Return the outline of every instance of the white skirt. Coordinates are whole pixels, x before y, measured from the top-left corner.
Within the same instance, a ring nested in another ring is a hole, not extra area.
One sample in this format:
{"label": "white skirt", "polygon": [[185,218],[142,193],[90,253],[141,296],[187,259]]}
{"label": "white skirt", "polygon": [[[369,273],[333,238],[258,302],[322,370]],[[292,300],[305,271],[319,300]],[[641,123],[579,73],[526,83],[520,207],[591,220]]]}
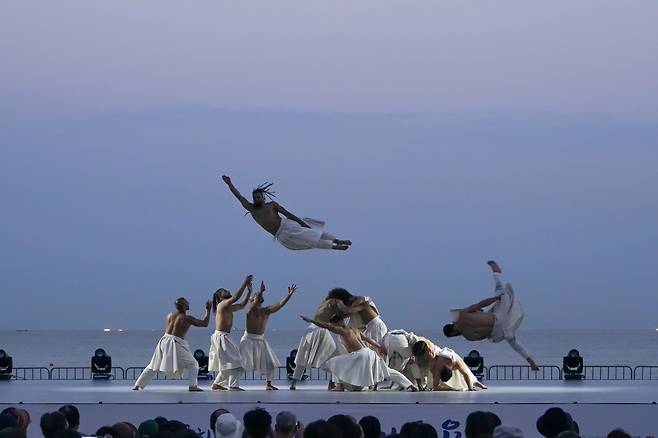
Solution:
{"label": "white skirt", "polygon": [[295,365],[309,368],[323,368],[328,360],[335,355],[337,347],[335,342],[330,332],[326,329],[311,325],[308,330],[303,336],[300,341],[295,359]]}
{"label": "white skirt", "polygon": [[209,351],[209,371],[223,371],[238,368],[242,368],[242,362],[239,349],[233,342],[229,333],[218,331],[216,330],[211,336],[211,343]]}
{"label": "white skirt", "polygon": [[363,334],[380,344],[382,344],[384,337],[388,331],[388,329],[386,325],[383,321],[379,315],[366,324]]}
{"label": "white skirt", "polygon": [[387,367],[383,360],[372,350],[365,347],[357,351],[332,358],[327,361],[326,367],[338,381],[352,385],[362,387],[372,386],[387,379],[390,375]]}
{"label": "white skirt", "polygon": [[171,377],[177,378],[181,376],[185,367],[191,364],[198,364],[190,350],[189,345],[185,340],[176,336],[168,334],[164,334],[157,344],[151,360],[147,368],[156,371],[164,373]]}
{"label": "white skirt", "polygon": [[506,339],[514,338],[518,329],[522,323],[524,315],[522,307],[516,296],[511,284],[507,283],[504,288],[499,300],[494,305],[490,310],[494,318],[494,324],[489,339],[494,342],[500,342]]}
{"label": "white skirt", "polygon": [[245,332],[240,342],[240,355],[242,359],[243,369],[250,371],[265,371],[275,369],[281,365],[278,359],[263,335],[251,334]]}
{"label": "white skirt", "polygon": [[274,238],[279,241],[283,246],[291,250],[303,250],[316,248],[323,232],[324,222],[308,218],[302,220],[312,228],[302,227],[298,222],[282,217],[280,226]]}

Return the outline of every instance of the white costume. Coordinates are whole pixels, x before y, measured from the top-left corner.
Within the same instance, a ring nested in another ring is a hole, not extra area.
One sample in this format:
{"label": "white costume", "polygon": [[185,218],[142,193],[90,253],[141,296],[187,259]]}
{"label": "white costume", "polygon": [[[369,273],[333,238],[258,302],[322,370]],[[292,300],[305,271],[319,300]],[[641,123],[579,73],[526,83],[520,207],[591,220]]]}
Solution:
{"label": "white costume", "polygon": [[301,339],[298,348],[297,354],[295,358],[295,369],[292,378],[295,380],[301,380],[305,368],[318,368],[325,369],[325,365],[328,360],[336,354],[337,346],[331,334],[327,329],[321,328],[311,324],[306,332]]}
{"label": "white costume", "polygon": [[316,248],[323,249],[332,249],[335,236],[326,233],[323,229],[325,222],[309,218],[301,219],[312,228],[303,227],[295,221],[287,218],[281,218],[281,223],[275,235],[275,239],[279,241],[283,246],[291,250],[304,250]]}
{"label": "white costume", "polygon": [[340,382],[359,387],[366,387],[375,385],[387,379],[392,381],[405,389],[413,385],[407,378],[398,371],[388,368],[383,360],[371,349],[364,347],[357,351],[334,357],[328,360],[325,367],[333,374],[334,378]]}
{"label": "white costume", "polygon": [[451,361],[452,376],[451,379],[444,383],[454,390],[463,391],[467,391],[469,388],[468,382],[462,373],[457,369],[457,365],[461,362],[461,367],[467,374],[472,383],[477,381],[476,377],[466,365],[460,356],[450,348],[445,347],[443,348],[439,348],[435,355],[446,358]]}
{"label": "white costume", "polygon": [[413,355],[412,349],[414,344],[420,340],[413,332],[407,332],[404,330],[392,330],[385,335],[383,339],[383,344],[387,351],[387,355],[386,360],[389,367],[400,372],[404,372],[407,367],[414,379],[421,379],[420,367],[416,364],[407,364]]}
{"label": "white costume", "polygon": [[365,325],[362,319],[357,315],[351,315],[349,321],[349,326],[357,328],[363,332],[363,334],[380,344],[383,342],[383,339],[388,330],[386,325],[380,316],[376,306],[370,297],[364,297],[366,303],[374,309],[379,314]]}
{"label": "white costume", "polygon": [[214,384],[219,385],[227,381],[230,388],[234,388],[238,387],[240,378],[244,370],[239,348],[233,342],[229,333],[216,330],[211,336],[211,343],[209,351],[209,371],[218,371]]}
{"label": "white costume", "polygon": [[183,370],[187,370],[189,375],[189,386],[194,387],[198,386],[198,363],[190,351],[189,344],[183,339],[170,334],[164,334],[157,344],[153,355],[151,361],[143,371],[135,383],[137,387],[144,388],[158,372],[163,372],[169,377],[179,378],[182,374]]}
{"label": "white costume", "polygon": [[500,342],[504,340],[508,342],[511,347],[527,360],[530,356],[521,343],[516,340],[516,333],[523,320],[524,315],[523,310],[514,292],[510,283],[503,284],[501,273],[493,273],[496,287],[495,291],[497,296],[501,297],[491,308],[489,311],[494,316],[494,325],[489,338],[494,343]]}
{"label": "white costume", "polygon": [[266,375],[268,381],[272,380],[275,369],[281,366],[280,362],[266,340],[264,335],[253,334],[245,332],[240,342],[240,355],[242,359],[243,368],[248,371],[253,371],[257,370]]}

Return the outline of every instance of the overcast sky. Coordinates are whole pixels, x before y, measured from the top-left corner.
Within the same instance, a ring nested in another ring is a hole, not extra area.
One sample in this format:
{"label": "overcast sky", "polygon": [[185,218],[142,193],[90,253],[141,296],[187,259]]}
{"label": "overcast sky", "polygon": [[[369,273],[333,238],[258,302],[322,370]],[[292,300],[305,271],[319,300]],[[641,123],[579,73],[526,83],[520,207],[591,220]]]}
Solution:
{"label": "overcast sky", "polygon": [[[464,306],[491,295],[493,286],[485,260],[497,258],[526,308],[525,328],[658,328],[658,32],[658,3],[653,1],[455,2],[233,2],[203,1],[191,3],[128,0],[108,2],[4,2],[0,16],[0,289],[3,298],[0,328],[158,328],[176,296],[188,296],[197,315],[217,287],[236,288],[248,272],[269,284],[268,301],[281,297],[289,281],[299,284],[299,295],[270,324],[280,328],[304,327],[297,315],[310,312],[331,287],[339,286],[373,297],[390,327],[423,328],[442,326],[449,308]],[[349,252],[290,251],[279,246],[244,213],[218,177],[227,172],[244,194],[263,181],[274,181],[279,202],[296,214],[325,220],[330,231],[355,243]]]}

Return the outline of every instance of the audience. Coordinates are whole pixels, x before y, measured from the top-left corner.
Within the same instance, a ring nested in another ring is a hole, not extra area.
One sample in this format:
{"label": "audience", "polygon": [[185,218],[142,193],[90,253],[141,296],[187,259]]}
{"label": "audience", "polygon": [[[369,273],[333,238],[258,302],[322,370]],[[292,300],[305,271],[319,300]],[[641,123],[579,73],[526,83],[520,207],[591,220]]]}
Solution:
{"label": "audience", "polygon": [[411,434],[411,438],[438,438],[438,434],[435,428],[431,425],[426,423],[422,423],[417,426]]}
{"label": "audience", "polygon": [[243,422],[245,431],[244,438],[269,438],[272,434],[272,429],[271,427],[272,419],[269,413],[265,410],[261,408],[256,408],[246,413],[243,417]]}
{"label": "audience", "polygon": [[537,420],[536,427],[537,431],[545,438],[557,438],[560,433],[570,431],[579,432],[577,424],[573,420],[570,414],[558,407],[554,407],[549,409]]}
{"label": "audience", "polygon": [[275,431],[275,438],[293,438],[297,433],[299,428],[299,424],[296,417],[293,413],[287,411],[283,411],[276,415],[274,433]]}
{"label": "audience", "polygon": [[138,438],[156,438],[159,433],[159,424],[154,420],[147,420],[143,422],[138,426]]}
{"label": "audience", "polygon": [[214,435],[215,433],[216,422],[218,418],[218,417],[229,412],[228,410],[221,408],[212,412],[210,418],[210,429],[209,429]]}
{"label": "audience", "polygon": [[241,438],[243,435],[243,426],[236,418],[232,413],[226,412],[218,417],[216,421],[214,431],[216,438]]}
{"label": "audience", "polygon": [[43,414],[40,420],[40,425],[42,432],[43,438],[56,438],[57,435],[62,432],[68,428],[68,424],[66,419],[64,415],[59,412],[52,412]]}
{"label": "audience", "polygon": [[631,435],[619,428],[617,428],[610,432],[607,436],[607,438],[631,438]]}
{"label": "audience", "polygon": [[502,425],[498,425],[493,432],[493,438],[524,438],[523,432],[519,428],[511,426]]}
{"label": "audience", "polygon": [[492,438],[493,436],[494,429],[501,424],[500,418],[491,412],[475,411],[468,415],[466,420],[465,433],[466,438]]}
{"label": "audience", "polygon": [[327,421],[323,420],[319,420],[308,424],[304,431],[303,438],[339,438],[339,433],[335,426]]}
{"label": "audience", "polygon": [[64,405],[58,409],[58,413],[59,412],[64,415],[66,419],[68,424],[68,428],[77,431],[79,427],[80,421],[80,415],[79,411],[75,406],[71,405]]}
{"label": "audience", "polygon": [[334,425],[338,433],[339,438],[363,438],[363,432],[361,428],[354,418],[346,415],[339,414],[331,417],[326,421]]}
{"label": "audience", "polygon": [[379,421],[376,417],[372,416],[364,416],[359,422],[364,434],[364,438],[380,438],[382,434],[381,429],[381,425]]}

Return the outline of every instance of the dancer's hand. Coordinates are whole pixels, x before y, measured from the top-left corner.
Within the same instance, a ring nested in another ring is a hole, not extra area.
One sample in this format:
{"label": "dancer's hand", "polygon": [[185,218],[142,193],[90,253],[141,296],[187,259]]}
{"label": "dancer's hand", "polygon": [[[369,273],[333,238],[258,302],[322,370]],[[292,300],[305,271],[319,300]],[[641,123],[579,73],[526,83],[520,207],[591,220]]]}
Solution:
{"label": "dancer's hand", "polygon": [[210,311],[210,310],[212,307],[212,302],[209,300],[207,300],[205,304],[205,307],[206,311]]}
{"label": "dancer's hand", "polygon": [[292,285],[288,287],[288,295],[292,295],[296,292],[297,288],[298,287],[294,284],[292,284]]}
{"label": "dancer's hand", "polygon": [[311,228],[311,226],[310,226],[305,222],[301,220],[300,221],[299,223],[302,227],[307,228]]}
{"label": "dancer's hand", "polygon": [[539,371],[540,369],[538,365],[536,364],[532,358],[528,358],[527,361],[528,362],[530,366],[533,371]]}
{"label": "dancer's hand", "polygon": [[497,273],[501,273],[501,270],[499,266],[496,261],[492,260],[486,262],[489,265],[493,272]]}
{"label": "dancer's hand", "polygon": [[224,176],[223,174],[222,179],[226,184],[231,184],[231,178],[229,176],[225,175]]}
{"label": "dancer's hand", "polygon": [[249,275],[247,275],[245,279],[245,285],[250,288],[251,288],[253,279],[253,275],[251,274]]}
{"label": "dancer's hand", "polygon": [[300,314],[301,319],[305,321],[306,322],[311,323],[312,321],[311,319],[305,316],[301,315]]}
{"label": "dancer's hand", "polygon": [[259,294],[261,294],[265,292],[266,288],[264,282],[265,281],[261,281],[260,289],[259,290]]}

